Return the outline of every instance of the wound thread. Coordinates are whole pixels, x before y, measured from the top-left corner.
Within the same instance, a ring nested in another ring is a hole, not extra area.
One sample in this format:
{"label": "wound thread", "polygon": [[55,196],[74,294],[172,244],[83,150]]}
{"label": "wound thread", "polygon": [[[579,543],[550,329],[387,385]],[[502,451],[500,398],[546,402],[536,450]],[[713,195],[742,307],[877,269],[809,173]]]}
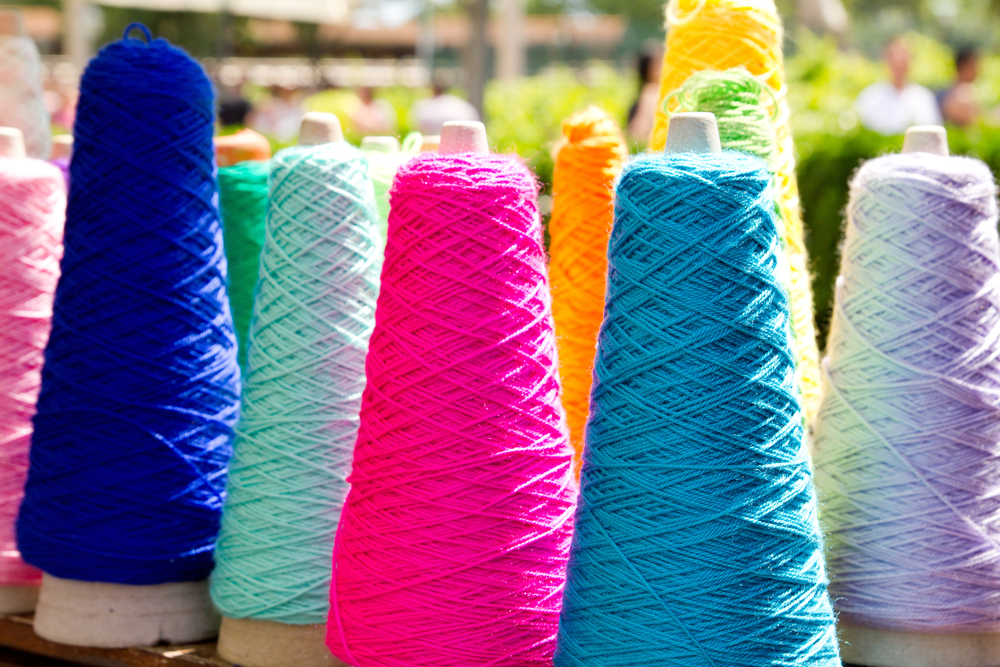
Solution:
{"label": "wound thread", "polygon": [[[664,100],[664,108],[670,113],[698,111],[713,113],[717,119],[722,148],[753,154],[765,161],[773,176],[772,192],[779,193],[781,185],[777,171],[780,161],[774,125],[775,101],[771,90],[741,67],[720,72],[702,71],[692,74],[682,85]],[[809,375],[814,367],[804,356],[810,354],[810,346],[814,347],[814,334],[808,334],[796,319],[796,311],[793,306],[792,332],[799,380],[805,406],[819,401],[819,386],[815,378]],[[780,232],[784,243],[788,243],[787,222],[791,213],[778,197],[775,202]],[[779,274],[790,294],[795,287],[787,263],[779,269]],[[793,260],[785,246],[785,255],[788,260]],[[802,342],[800,335],[812,336]],[[807,315],[811,324],[813,316],[811,311]]]}
{"label": "wound thread", "polygon": [[388,152],[376,150],[362,150],[369,164],[369,175],[373,183],[379,218],[379,229],[383,244],[386,237],[390,205],[389,192],[398,169],[420,151],[422,136],[418,133],[410,133],[404,140],[400,152]]}
{"label": "wound thread", "polygon": [[270,160],[260,161],[245,161],[235,165],[218,168],[219,202],[227,264],[227,288],[234,327],[238,344],[238,361],[241,369],[246,369],[249,328],[254,305],[254,291],[258,279],[260,254],[264,243],[264,231],[268,191],[268,177],[271,167]]}
{"label": "wound thread", "polygon": [[584,443],[584,429],[588,414],[597,333],[604,315],[604,306],[607,246],[612,220],[613,183],[628,155],[628,150],[620,129],[612,118],[601,109],[592,106],[562,122],[563,136],[554,149],[553,206],[549,229],[551,239],[549,248],[553,314],[557,335],[562,395],[578,470]]}
{"label": "wound thread", "polygon": [[163,39],[153,40],[145,27],[135,23],[149,42],[129,37],[105,46],[84,72],[76,122],[64,251],[31,446],[29,474],[17,527],[18,543],[26,561],[59,578],[140,585],[203,580],[211,570],[233,425],[238,414],[239,372],[225,283],[226,275],[212,151],[213,91],[202,66]]}
{"label": "wound thread", "polygon": [[28,454],[32,431],[31,421],[40,385],[44,350],[51,324],[52,304],[58,278],[66,207],[66,188],[63,176],[57,168],[40,160],[0,157],[0,268],[0,315],[4,319],[0,331],[0,485],[0,585],[40,584],[41,573],[21,560],[15,538],[15,523],[28,469]]}
{"label": "wound thread", "polygon": [[554,666],[619,667],[662,664],[700,666],[840,666],[832,607],[827,596],[820,533],[790,341],[790,307],[777,271],[782,251],[771,191],[771,177],[763,161],[727,150],[721,154],[678,153],[640,156],[627,164],[616,187],[615,218],[610,239],[606,315],[600,331],[578,511]]}
{"label": "wound thread", "polygon": [[252,327],[247,377],[243,385],[242,409],[229,470],[226,500],[211,587],[212,598],[219,610],[230,618],[255,618],[294,624],[321,624],[327,619],[333,545],[357,434],[361,394],[365,384],[365,358],[374,321],[382,248],[368,167],[360,151],[343,142],[283,149],[273,159],[269,211]]}
{"label": "wound thread", "polygon": [[519,159],[503,155],[423,153],[399,169],[393,186],[382,284],[366,368],[367,379],[348,495],[337,534],[327,644],[340,659],[361,667],[404,667],[513,665],[542,667],[551,663],[576,496],[571,450],[559,396],[557,360],[535,179]]}
{"label": "wound thread", "polygon": [[842,623],[916,633],[979,633],[1000,631],[1000,365],[1000,240],[997,233],[996,187],[988,167],[978,160],[917,153],[879,157],[864,164],[852,182],[824,376],[826,391],[816,427],[817,481],[827,533],[832,592]]}
{"label": "wound thread", "polygon": [[[777,185],[775,198],[785,224],[785,252],[791,273],[790,292],[799,372],[803,387],[803,406],[808,423],[813,423],[820,399],[819,354],[816,339],[812,291],[795,169],[794,146],[790,126],[782,51],[783,28],[773,0],[670,0],[667,6],[667,37],[661,81],[660,96],[662,103],[694,73],[709,70],[723,71],[743,66],[767,88],[775,109],[774,120],[778,158],[775,170]],[[662,150],[665,145],[669,119],[662,104],[657,110],[649,147],[652,152]]]}

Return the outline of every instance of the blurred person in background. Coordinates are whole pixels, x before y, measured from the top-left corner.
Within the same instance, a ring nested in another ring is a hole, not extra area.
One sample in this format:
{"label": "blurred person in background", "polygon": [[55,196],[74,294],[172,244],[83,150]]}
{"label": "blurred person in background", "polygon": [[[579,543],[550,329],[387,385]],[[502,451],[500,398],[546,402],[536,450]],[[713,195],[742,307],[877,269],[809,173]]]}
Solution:
{"label": "blurred person in background", "polygon": [[362,87],[356,92],[361,103],[352,111],[351,119],[354,126],[361,135],[384,135],[395,134],[398,123],[397,115],[395,109],[387,100],[374,98],[374,87]]}
{"label": "blurred person in background", "polygon": [[242,127],[246,125],[248,117],[253,110],[252,104],[242,95],[240,86],[220,86],[218,109],[218,117],[221,127],[237,126]]}
{"label": "blurred person in background", "polygon": [[447,93],[447,88],[441,80],[435,80],[433,87],[433,97],[417,101],[412,108],[411,113],[420,132],[425,135],[440,135],[444,123],[450,121],[480,121],[480,116],[476,109],[467,101]]}
{"label": "blurred person in background", "polygon": [[660,100],[659,96],[660,78],[663,55],[662,48],[657,44],[648,44],[639,56],[637,67],[640,88],[637,100],[630,108],[628,116],[627,135],[630,140],[644,144],[648,140],[654,124],[656,110]]}
{"label": "blurred person in background", "polygon": [[284,86],[272,86],[271,91],[272,98],[265,102],[248,117],[248,121],[251,128],[264,135],[275,139],[281,142],[289,142],[297,135],[304,111],[295,88]]}
{"label": "blurred person in background", "polygon": [[910,46],[904,37],[899,36],[892,39],[885,47],[884,58],[890,72],[890,81],[874,83],[863,90],[856,100],[854,106],[860,120],[865,127],[884,135],[902,134],[911,125],[939,125],[942,121],[936,97],[929,89],[908,80],[912,56]]}
{"label": "blurred person in background", "polygon": [[50,115],[51,121],[55,126],[62,128],[68,132],[72,131],[75,120],[76,107],[79,93],[75,87],[62,85],[54,81],[47,81],[43,96],[45,106]]}
{"label": "blurred person in background", "polygon": [[946,121],[961,126],[971,125],[979,117],[980,109],[975,97],[974,83],[978,75],[978,53],[973,49],[967,48],[959,51],[956,57],[956,82],[952,87],[943,91],[938,95],[938,99],[941,113]]}

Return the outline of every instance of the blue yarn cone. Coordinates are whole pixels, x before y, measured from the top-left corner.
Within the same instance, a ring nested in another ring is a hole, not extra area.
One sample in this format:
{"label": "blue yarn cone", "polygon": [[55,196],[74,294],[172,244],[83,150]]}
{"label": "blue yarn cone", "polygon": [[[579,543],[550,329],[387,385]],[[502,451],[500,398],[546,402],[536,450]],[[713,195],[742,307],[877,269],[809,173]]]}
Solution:
{"label": "blue yarn cone", "polygon": [[759,159],[728,151],[720,155],[644,155],[626,166],[617,185],[604,322],[600,330],[575,532],[554,663],[556,667],[629,667],[652,665],[695,667],[831,667],[840,664],[832,609],[827,595],[816,503],[806,449],[790,334],[790,303],[778,274],[783,256],[770,190],[771,175]]}
{"label": "blue yarn cone", "polygon": [[18,543],[26,561],[60,578],[130,584],[154,584],[205,579],[212,568],[212,551],[219,523],[232,428],[238,414],[239,379],[235,340],[226,291],[226,272],[213,163],[213,90],[200,64],[164,40],[125,39],[103,48],[83,74],[77,117],[63,260],[34,430],[29,474],[18,524]]}

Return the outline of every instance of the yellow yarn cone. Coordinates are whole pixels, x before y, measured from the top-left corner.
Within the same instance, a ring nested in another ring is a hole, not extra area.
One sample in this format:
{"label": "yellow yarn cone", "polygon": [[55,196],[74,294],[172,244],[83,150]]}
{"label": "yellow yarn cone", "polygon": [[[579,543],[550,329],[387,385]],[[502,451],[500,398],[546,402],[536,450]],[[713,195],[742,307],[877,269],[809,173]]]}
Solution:
{"label": "yellow yarn cone", "polygon": [[617,123],[603,110],[593,106],[563,121],[563,137],[556,146],[553,185],[554,201],[550,225],[550,276],[553,302],[552,306],[558,345],[562,397],[575,453],[576,466],[579,471],[588,411],[597,336],[603,317],[607,264],[607,247],[613,216],[612,206],[613,184],[629,151]]}
{"label": "yellow yarn cone", "polygon": [[[779,191],[776,195],[776,202],[785,221],[786,254],[790,269],[789,291],[791,300],[798,371],[800,378],[807,421],[811,423],[817,412],[821,396],[818,348],[816,342],[813,301],[795,169],[794,148],[790,127],[781,44],[784,31],[773,0],[671,0],[667,7],[667,36],[660,90],[661,101],[682,85],[691,74],[704,70],[723,70],[742,66],[772,89],[777,107],[776,129],[779,158],[776,173]],[[659,151],[665,147],[669,119],[661,105],[658,109],[649,145],[650,150]]]}

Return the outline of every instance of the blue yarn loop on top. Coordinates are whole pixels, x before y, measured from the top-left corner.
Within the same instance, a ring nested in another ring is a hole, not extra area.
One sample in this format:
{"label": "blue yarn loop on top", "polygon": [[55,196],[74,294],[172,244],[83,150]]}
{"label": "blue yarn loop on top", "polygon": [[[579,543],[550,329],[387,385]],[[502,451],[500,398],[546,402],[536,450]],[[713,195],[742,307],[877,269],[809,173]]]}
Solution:
{"label": "blue yarn loop on top", "polygon": [[146,38],[146,44],[151,43],[153,39],[151,32],[145,25],[140,22],[131,22],[125,29],[123,33],[122,40],[129,39],[129,35],[132,30],[137,29],[141,31]]}
{"label": "blue yarn loop on top", "polygon": [[554,664],[558,667],[633,667],[638,665],[831,667],[840,664],[832,610],[827,594],[816,501],[806,452],[790,337],[790,303],[778,275],[784,259],[770,191],[771,176],[760,159],[729,151],[719,155],[643,155],[626,166],[617,185],[604,320],[599,337],[576,526]]}
{"label": "blue yarn loop on top", "polygon": [[204,579],[209,574],[222,503],[232,428],[238,413],[239,378],[235,341],[225,288],[226,272],[213,163],[213,90],[200,64],[164,40],[123,39],[102,49],[83,74],[77,118],[63,258],[34,429],[29,477],[18,523],[18,543],[26,561],[62,578],[132,584],[147,584]]}

